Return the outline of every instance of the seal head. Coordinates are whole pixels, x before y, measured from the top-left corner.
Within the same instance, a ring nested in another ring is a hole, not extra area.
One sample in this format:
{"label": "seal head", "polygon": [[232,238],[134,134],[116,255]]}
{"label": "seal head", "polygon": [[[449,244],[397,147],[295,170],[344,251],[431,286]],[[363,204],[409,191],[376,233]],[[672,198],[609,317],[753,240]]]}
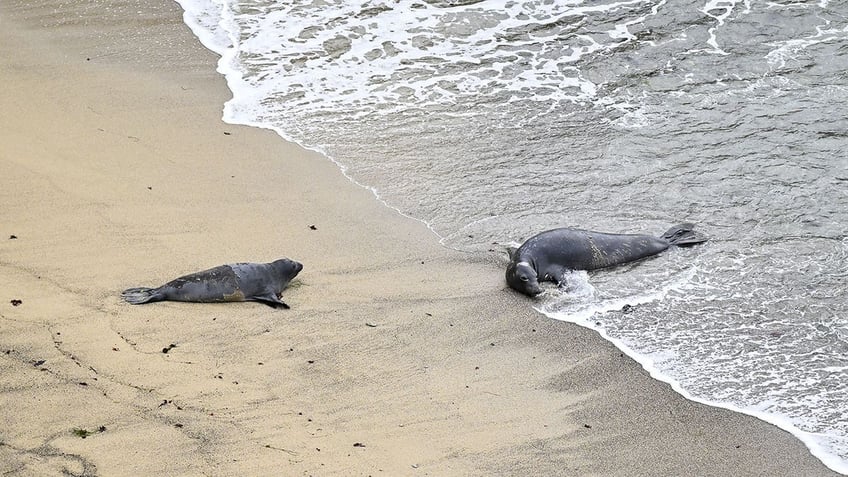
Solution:
{"label": "seal head", "polygon": [[509,286],[520,292],[530,296],[535,296],[542,293],[543,290],[539,284],[538,275],[536,271],[528,261],[512,261],[508,266],[506,272],[506,280]]}
{"label": "seal head", "polygon": [[280,259],[275,261],[270,264],[280,282],[280,293],[298,273],[303,269],[303,265],[296,261],[285,258],[286,259]]}

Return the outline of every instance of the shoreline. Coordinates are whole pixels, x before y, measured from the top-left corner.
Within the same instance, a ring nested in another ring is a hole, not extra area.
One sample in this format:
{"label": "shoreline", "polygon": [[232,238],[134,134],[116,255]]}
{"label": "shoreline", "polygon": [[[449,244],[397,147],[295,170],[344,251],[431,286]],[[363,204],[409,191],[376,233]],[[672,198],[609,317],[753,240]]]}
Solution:
{"label": "shoreline", "polygon": [[[9,86],[0,103],[8,113],[0,122],[4,146],[0,243],[0,309],[3,392],[0,396],[0,471],[14,475],[51,475],[65,471],[85,475],[311,475],[833,475],[795,437],[761,420],[689,401],[661,383],[595,332],[543,317],[506,289],[500,268],[440,246],[424,225],[380,204],[368,189],[352,184],[329,159],[284,141],[272,131],[223,123],[219,111],[229,92],[214,69],[215,57],[187,30],[176,2],[161,1],[92,12],[77,1],[62,12],[17,1],[0,7],[0,75]],[[303,262],[306,268],[283,296],[293,309],[279,312],[257,304],[203,305],[165,303],[136,307],[120,302],[120,289],[165,281],[187,272],[236,261],[271,261],[281,255]],[[83,440],[73,429],[92,432]]]}
{"label": "shoreline", "polygon": [[623,341],[612,337],[605,333],[603,328],[596,327],[589,323],[583,324],[566,320],[560,321],[593,330],[630,358],[637,362],[653,379],[666,384],[678,394],[691,402],[725,410],[742,415],[749,416],[776,427],[792,435],[804,444],[808,451],[830,470],[840,475],[848,475],[848,468],[837,456],[831,453],[810,438],[804,439],[800,435],[811,435],[812,433],[800,430],[790,419],[765,412],[743,408],[728,403],[700,398],[693,395],[682,386],[680,382],[663,373],[652,360],[636,352]]}

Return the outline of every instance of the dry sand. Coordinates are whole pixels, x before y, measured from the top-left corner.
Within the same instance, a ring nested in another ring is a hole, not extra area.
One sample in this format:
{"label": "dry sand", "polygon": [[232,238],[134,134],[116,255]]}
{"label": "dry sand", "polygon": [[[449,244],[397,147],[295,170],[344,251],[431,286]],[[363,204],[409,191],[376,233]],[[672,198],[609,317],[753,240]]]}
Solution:
{"label": "dry sand", "polygon": [[[329,160],[283,141],[272,132],[222,123],[219,112],[229,93],[213,67],[216,57],[201,47],[181,21],[178,4],[167,1],[109,2],[6,0],[0,7],[0,367],[0,475],[214,476],[315,475],[621,475],[832,475],[795,437],[757,419],[686,401],[592,332],[533,313],[525,299],[504,288],[502,265],[442,248],[426,227],[379,204],[370,192],[350,183]],[[284,296],[292,310],[276,310],[254,303],[211,305],[169,303],[135,306],[120,302],[119,292],[126,287],[158,285],[181,274],[235,261],[268,261],[285,256],[304,262],[305,269]]]}

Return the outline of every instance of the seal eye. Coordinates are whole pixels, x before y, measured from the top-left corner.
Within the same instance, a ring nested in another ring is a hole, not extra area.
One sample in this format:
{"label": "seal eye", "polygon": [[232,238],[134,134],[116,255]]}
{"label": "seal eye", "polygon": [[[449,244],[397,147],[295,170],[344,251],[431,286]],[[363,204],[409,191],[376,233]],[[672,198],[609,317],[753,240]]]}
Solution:
{"label": "seal eye", "polygon": [[520,276],[520,280],[523,282],[528,282],[529,280],[530,279],[526,276]]}

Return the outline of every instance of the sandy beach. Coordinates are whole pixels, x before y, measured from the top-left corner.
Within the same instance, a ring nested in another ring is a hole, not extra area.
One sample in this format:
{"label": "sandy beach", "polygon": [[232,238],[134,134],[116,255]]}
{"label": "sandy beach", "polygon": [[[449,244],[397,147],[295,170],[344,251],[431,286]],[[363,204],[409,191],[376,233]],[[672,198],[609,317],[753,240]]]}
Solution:
{"label": "sandy beach", "polygon": [[[685,400],[592,331],[541,316],[504,284],[502,262],[445,249],[425,226],[379,203],[371,192],[350,182],[330,160],[282,140],[274,132],[222,123],[220,109],[229,96],[224,79],[214,71],[217,57],[203,48],[182,22],[176,2],[36,2],[13,0],[0,7],[0,285],[0,475],[204,476],[337,475],[351,476],[706,475],[828,476],[833,474],[792,435],[757,419]],[[277,310],[255,303],[215,304],[160,303],[136,307],[120,300],[121,289],[159,285],[178,276],[229,262],[267,262],[283,257],[297,259],[305,268],[283,296],[291,310]]]}

